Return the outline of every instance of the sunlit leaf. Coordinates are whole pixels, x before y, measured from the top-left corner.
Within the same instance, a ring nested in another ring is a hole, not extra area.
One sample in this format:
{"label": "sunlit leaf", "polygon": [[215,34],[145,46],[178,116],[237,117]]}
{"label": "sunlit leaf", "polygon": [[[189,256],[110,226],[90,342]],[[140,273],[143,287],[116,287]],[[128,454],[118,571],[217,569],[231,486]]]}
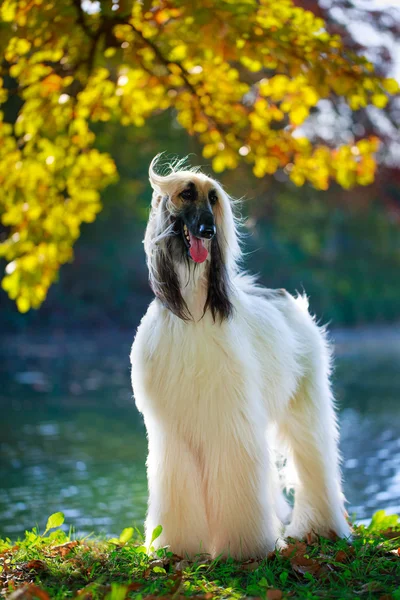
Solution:
{"label": "sunlit leaf", "polygon": [[162,533],[163,529],[161,525],[157,525],[159,526],[156,526],[152,533],[151,542],[150,540],[150,545],[152,545],[155,540],[160,537],[161,533]]}
{"label": "sunlit leaf", "polygon": [[60,512],[59,512],[52,514],[48,519],[46,526],[45,533],[46,533],[51,529],[57,528],[61,526],[64,522],[65,516],[64,518],[64,513]]}
{"label": "sunlit leaf", "polygon": [[133,537],[134,529],[131,527],[123,529],[123,530],[119,537],[119,541],[122,543],[126,543]]}

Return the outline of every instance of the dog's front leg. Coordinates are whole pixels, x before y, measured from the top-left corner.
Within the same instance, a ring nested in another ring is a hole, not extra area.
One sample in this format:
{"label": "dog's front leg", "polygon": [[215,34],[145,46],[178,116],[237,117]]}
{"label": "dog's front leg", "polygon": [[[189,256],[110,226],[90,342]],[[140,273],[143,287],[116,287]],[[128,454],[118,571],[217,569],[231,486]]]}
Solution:
{"label": "dog's front leg", "polygon": [[208,490],[208,511],[214,556],[230,556],[238,560],[253,557],[262,557],[275,548],[280,534],[280,525],[272,500],[272,491],[268,494],[268,489],[273,483],[270,476],[269,459],[264,437],[262,432],[247,431],[241,427],[241,438],[236,438],[233,434],[219,440],[219,446],[213,450],[212,445],[208,449],[208,468],[206,477]]}
{"label": "dog's front leg", "polygon": [[154,528],[161,524],[163,529],[162,534],[153,544],[155,548],[169,546],[169,550],[183,557],[192,557],[199,553],[209,552],[209,534],[204,499],[200,467],[194,451],[181,437],[178,432],[161,433],[148,426],[149,450],[147,464],[149,495],[148,512],[145,525],[146,537],[146,543],[149,547]]}
{"label": "dog's front leg", "polygon": [[304,378],[296,395],[292,400],[280,429],[287,444],[291,450],[298,478],[295,488],[295,504],[291,522],[285,532],[286,537],[300,538],[315,537],[315,535],[349,537],[351,532],[346,519],[339,466],[338,435],[335,413],[327,374],[322,371],[317,363],[313,372]]}

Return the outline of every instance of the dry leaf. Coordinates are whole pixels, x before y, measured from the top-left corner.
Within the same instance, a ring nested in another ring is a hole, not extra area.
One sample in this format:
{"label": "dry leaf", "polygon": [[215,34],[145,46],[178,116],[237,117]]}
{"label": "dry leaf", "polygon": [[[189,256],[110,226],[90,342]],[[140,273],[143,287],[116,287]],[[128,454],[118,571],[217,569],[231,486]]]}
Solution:
{"label": "dry leaf", "polygon": [[286,558],[292,558],[295,554],[299,553],[303,554],[305,553],[307,549],[307,545],[303,542],[298,541],[294,543],[289,543],[286,547],[281,549],[281,555],[285,557]]}
{"label": "dry leaf", "polygon": [[143,586],[143,584],[137,582],[133,582],[128,585],[128,591],[136,591],[142,588]]}
{"label": "dry leaf", "polygon": [[292,569],[297,573],[304,575],[305,573],[309,573],[313,575],[317,575],[320,571],[321,567],[317,562],[313,561],[309,564],[304,564],[301,560],[300,562],[294,561],[292,563]]}
{"label": "dry leaf", "polygon": [[37,559],[33,559],[23,565],[23,568],[30,570],[41,571],[47,569],[47,566],[44,561]]}
{"label": "dry leaf", "polygon": [[283,594],[281,590],[275,589],[271,589],[267,591],[267,600],[281,600],[283,596]]}
{"label": "dry leaf", "polygon": [[50,600],[49,594],[37,586],[33,584],[28,584],[16,590],[9,596],[9,600],[31,600],[34,598],[41,600]]}
{"label": "dry leaf", "polygon": [[343,550],[339,550],[336,554],[334,560],[336,561],[334,562],[342,563],[347,562],[348,558],[349,558],[345,551]]}
{"label": "dry leaf", "polygon": [[52,553],[58,553],[63,557],[64,557],[74,548],[79,544],[79,541],[75,540],[75,541],[66,542],[66,543],[52,547],[51,550]]}
{"label": "dry leaf", "polygon": [[251,561],[243,562],[241,566],[242,570],[249,571],[253,571],[257,569],[260,565],[260,562],[256,560],[249,560]]}
{"label": "dry leaf", "polygon": [[393,528],[389,528],[385,530],[378,533],[387,539],[393,539],[400,538],[400,531],[398,530],[393,530]]}
{"label": "dry leaf", "polygon": [[181,560],[175,564],[175,572],[181,572],[186,569],[189,565],[189,561],[185,560]]}

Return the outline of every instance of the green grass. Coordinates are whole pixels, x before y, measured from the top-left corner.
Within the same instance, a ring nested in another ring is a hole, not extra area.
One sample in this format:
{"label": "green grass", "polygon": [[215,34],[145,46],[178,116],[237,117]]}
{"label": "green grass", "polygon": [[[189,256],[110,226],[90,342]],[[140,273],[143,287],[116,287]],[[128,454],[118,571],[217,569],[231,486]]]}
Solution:
{"label": "green grass", "polygon": [[[260,561],[211,560],[205,554],[191,563],[163,549],[156,552],[144,547],[139,532],[127,527],[118,539],[106,540],[80,539],[59,529],[63,522],[63,513],[57,513],[49,518],[45,533],[41,535],[36,529],[26,533],[24,538],[14,544],[9,540],[0,541],[0,595],[17,600],[36,598],[42,600],[68,598],[122,600],[126,598],[151,599],[162,596],[178,600],[185,597],[194,597],[207,600],[214,598],[220,599],[263,598],[274,600],[289,598],[310,599],[363,599],[400,600],[400,525],[397,517],[390,517],[380,510],[374,517],[369,527],[356,526],[351,544],[343,540],[332,541],[322,538],[311,544],[289,541],[286,550],[272,553]],[[154,537],[160,534],[162,528],[156,528]]]}

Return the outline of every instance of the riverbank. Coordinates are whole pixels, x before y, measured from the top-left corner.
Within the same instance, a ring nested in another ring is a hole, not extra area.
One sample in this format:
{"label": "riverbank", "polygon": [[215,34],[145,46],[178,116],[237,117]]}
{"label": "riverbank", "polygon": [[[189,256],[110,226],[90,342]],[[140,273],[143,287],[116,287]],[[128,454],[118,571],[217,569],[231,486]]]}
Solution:
{"label": "riverbank", "polygon": [[[139,600],[151,600],[161,597],[179,600],[188,597],[207,600],[224,599],[265,598],[269,600],[302,599],[363,599],[400,600],[400,525],[397,518],[381,511],[375,514],[369,527],[355,526],[352,543],[343,540],[330,541],[322,538],[313,544],[290,541],[284,551],[271,553],[262,560],[239,562],[231,560],[212,560],[205,554],[192,563],[163,549],[155,553],[143,546],[138,533],[131,528],[125,529],[119,538],[108,540],[77,539],[58,528],[48,535],[41,535],[36,531],[27,532],[24,539],[15,543],[8,541],[0,542],[0,594],[9,600],[50,599],[58,600],[67,598],[121,600],[132,598]],[[60,526],[63,520],[62,512],[49,518],[48,529]]]}

